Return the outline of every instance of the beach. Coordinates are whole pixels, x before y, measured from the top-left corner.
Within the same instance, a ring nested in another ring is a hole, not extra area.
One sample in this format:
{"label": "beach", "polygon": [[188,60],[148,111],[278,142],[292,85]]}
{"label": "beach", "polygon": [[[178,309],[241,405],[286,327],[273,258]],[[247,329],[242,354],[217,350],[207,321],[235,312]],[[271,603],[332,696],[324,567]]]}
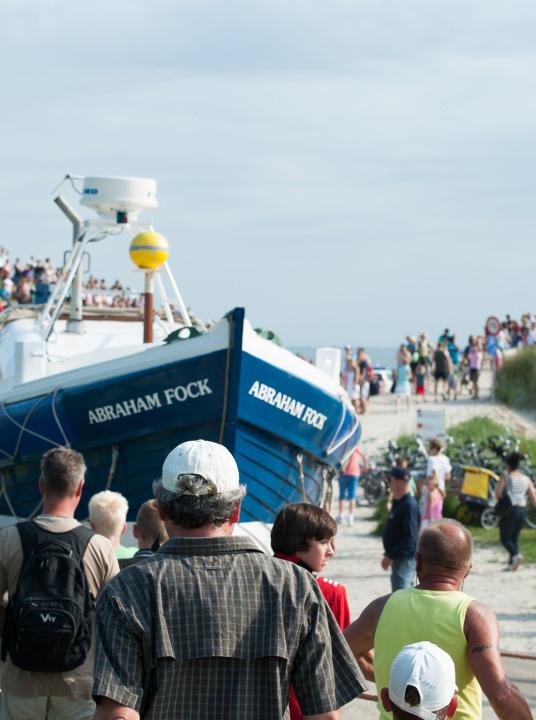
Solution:
{"label": "beach", "polygon": [[[506,555],[502,548],[476,546],[472,570],[465,583],[464,591],[490,606],[497,614],[501,632],[501,650],[515,653],[536,655],[536,565],[524,566],[519,572],[506,574],[504,570]],[[383,552],[381,538],[371,535],[375,524],[371,519],[372,511],[367,505],[357,509],[355,526],[341,527],[337,536],[337,555],[331,560],[326,576],[339,581],[346,586],[353,620],[375,598],[390,592],[389,574],[381,570],[380,563]],[[394,413],[394,400],[392,396],[379,396],[371,400],[369,414],[362,416],[363,430],[363,447],[371,455],[391,440],[403,433],[415,432],[416,409]],[[515,430],[533,436],[536,432],[531,416],[518,414],[490,400],[490,375],[484,377],[484,389],[481,400],[475,401],[464,397],[455,402],[426,403],[425,407],[445,408],[448,426],[478,416],[487,416]],[[532,711],[536,712],[536,661],[504,659],[508,674],[529,700]],[[342,717],[346,720],[378,718],[374,702],[355,701],[344,709]],[[490,720],[496,716],[485,702],[483,720]]]}

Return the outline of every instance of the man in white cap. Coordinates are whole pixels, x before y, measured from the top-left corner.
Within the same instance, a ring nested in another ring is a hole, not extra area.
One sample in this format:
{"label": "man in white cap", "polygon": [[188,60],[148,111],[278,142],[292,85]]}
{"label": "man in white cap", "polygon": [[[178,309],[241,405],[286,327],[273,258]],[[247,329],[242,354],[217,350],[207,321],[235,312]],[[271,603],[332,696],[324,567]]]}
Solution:
{"label": "man in white cap", "polygon": [[411,720],[418,717],[424,720],[443,720],[455,716],[457,704],[454,663],[449,655],[433,643],[424,641],[405,646],[398,654],[392,663],[389,679],[389,687],[381,689],[381,699],[385,710],[392,712],[394,720]]}
{"label": "man in white cap", "polygon": [[217,717],[223,720],[269,720],[287,717],[290,684],[294,687],[306,719],[337,720],[339,708],[361,694],[367,685],[314,579],[300,567],[264,555],[250,539],[232,536],[245,492],[235,460],[223,445],[200,440],[181,443],[165,459],[161,479],[152,484],[158,508],[170,538],[150,557],[122,571],[106,589],[97,607],[94,697],[98,704],[95,720],[162,720],[204,720]]}

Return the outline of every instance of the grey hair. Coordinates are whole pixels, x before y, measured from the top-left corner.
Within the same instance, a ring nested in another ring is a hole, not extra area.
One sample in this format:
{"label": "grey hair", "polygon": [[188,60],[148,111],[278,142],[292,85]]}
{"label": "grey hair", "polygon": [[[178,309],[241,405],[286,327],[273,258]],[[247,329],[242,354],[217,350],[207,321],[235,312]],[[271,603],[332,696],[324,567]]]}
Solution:
{"label": "grey hair", "polygon": [[[220,493],[214,493],[214,486],[212,482],[199,475],[191,474],[185,474],[177,476],[177,489],[178,493],[172,492],[163,487],[162,480],[158,479],[153,482],[153,493],[159,508],[163,510],[173,524],[186,528],[199,528],[205,525],[219,526],[231,518],[235,512],[237,504],[242,500],[246,493],[246,489],[243,484],[236,490]],[[184,494],[179,494],[182,490]]]}

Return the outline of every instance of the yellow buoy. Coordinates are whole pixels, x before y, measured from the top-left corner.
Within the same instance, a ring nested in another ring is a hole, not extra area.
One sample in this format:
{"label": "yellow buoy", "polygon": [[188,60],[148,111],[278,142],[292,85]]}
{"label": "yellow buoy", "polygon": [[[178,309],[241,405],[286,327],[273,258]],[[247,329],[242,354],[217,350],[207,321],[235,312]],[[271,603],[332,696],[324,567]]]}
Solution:
{"label": "yellow buoy", "polygon": [[129,250],[130,257],[135,264],[141,269],[156,270],[162,266],[167,260],[169,253],[169,244],[165,237],[159,233],[152,231],[146,231],[139,234],[133,238]]}

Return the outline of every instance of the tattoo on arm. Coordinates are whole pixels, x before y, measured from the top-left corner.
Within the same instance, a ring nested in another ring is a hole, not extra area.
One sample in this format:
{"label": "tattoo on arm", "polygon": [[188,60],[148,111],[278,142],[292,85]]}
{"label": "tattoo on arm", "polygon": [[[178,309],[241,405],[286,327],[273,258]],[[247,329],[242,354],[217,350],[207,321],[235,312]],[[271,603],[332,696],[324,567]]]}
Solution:
{"label": "tattoo on arm", "polygon": [[488,645],[484,645],[476,646],[471,650],[472,654],[479,652],[481,652],[492,649],[494,650],[498,650],[499,649],[497,645],[495,644],[490,644]]}

